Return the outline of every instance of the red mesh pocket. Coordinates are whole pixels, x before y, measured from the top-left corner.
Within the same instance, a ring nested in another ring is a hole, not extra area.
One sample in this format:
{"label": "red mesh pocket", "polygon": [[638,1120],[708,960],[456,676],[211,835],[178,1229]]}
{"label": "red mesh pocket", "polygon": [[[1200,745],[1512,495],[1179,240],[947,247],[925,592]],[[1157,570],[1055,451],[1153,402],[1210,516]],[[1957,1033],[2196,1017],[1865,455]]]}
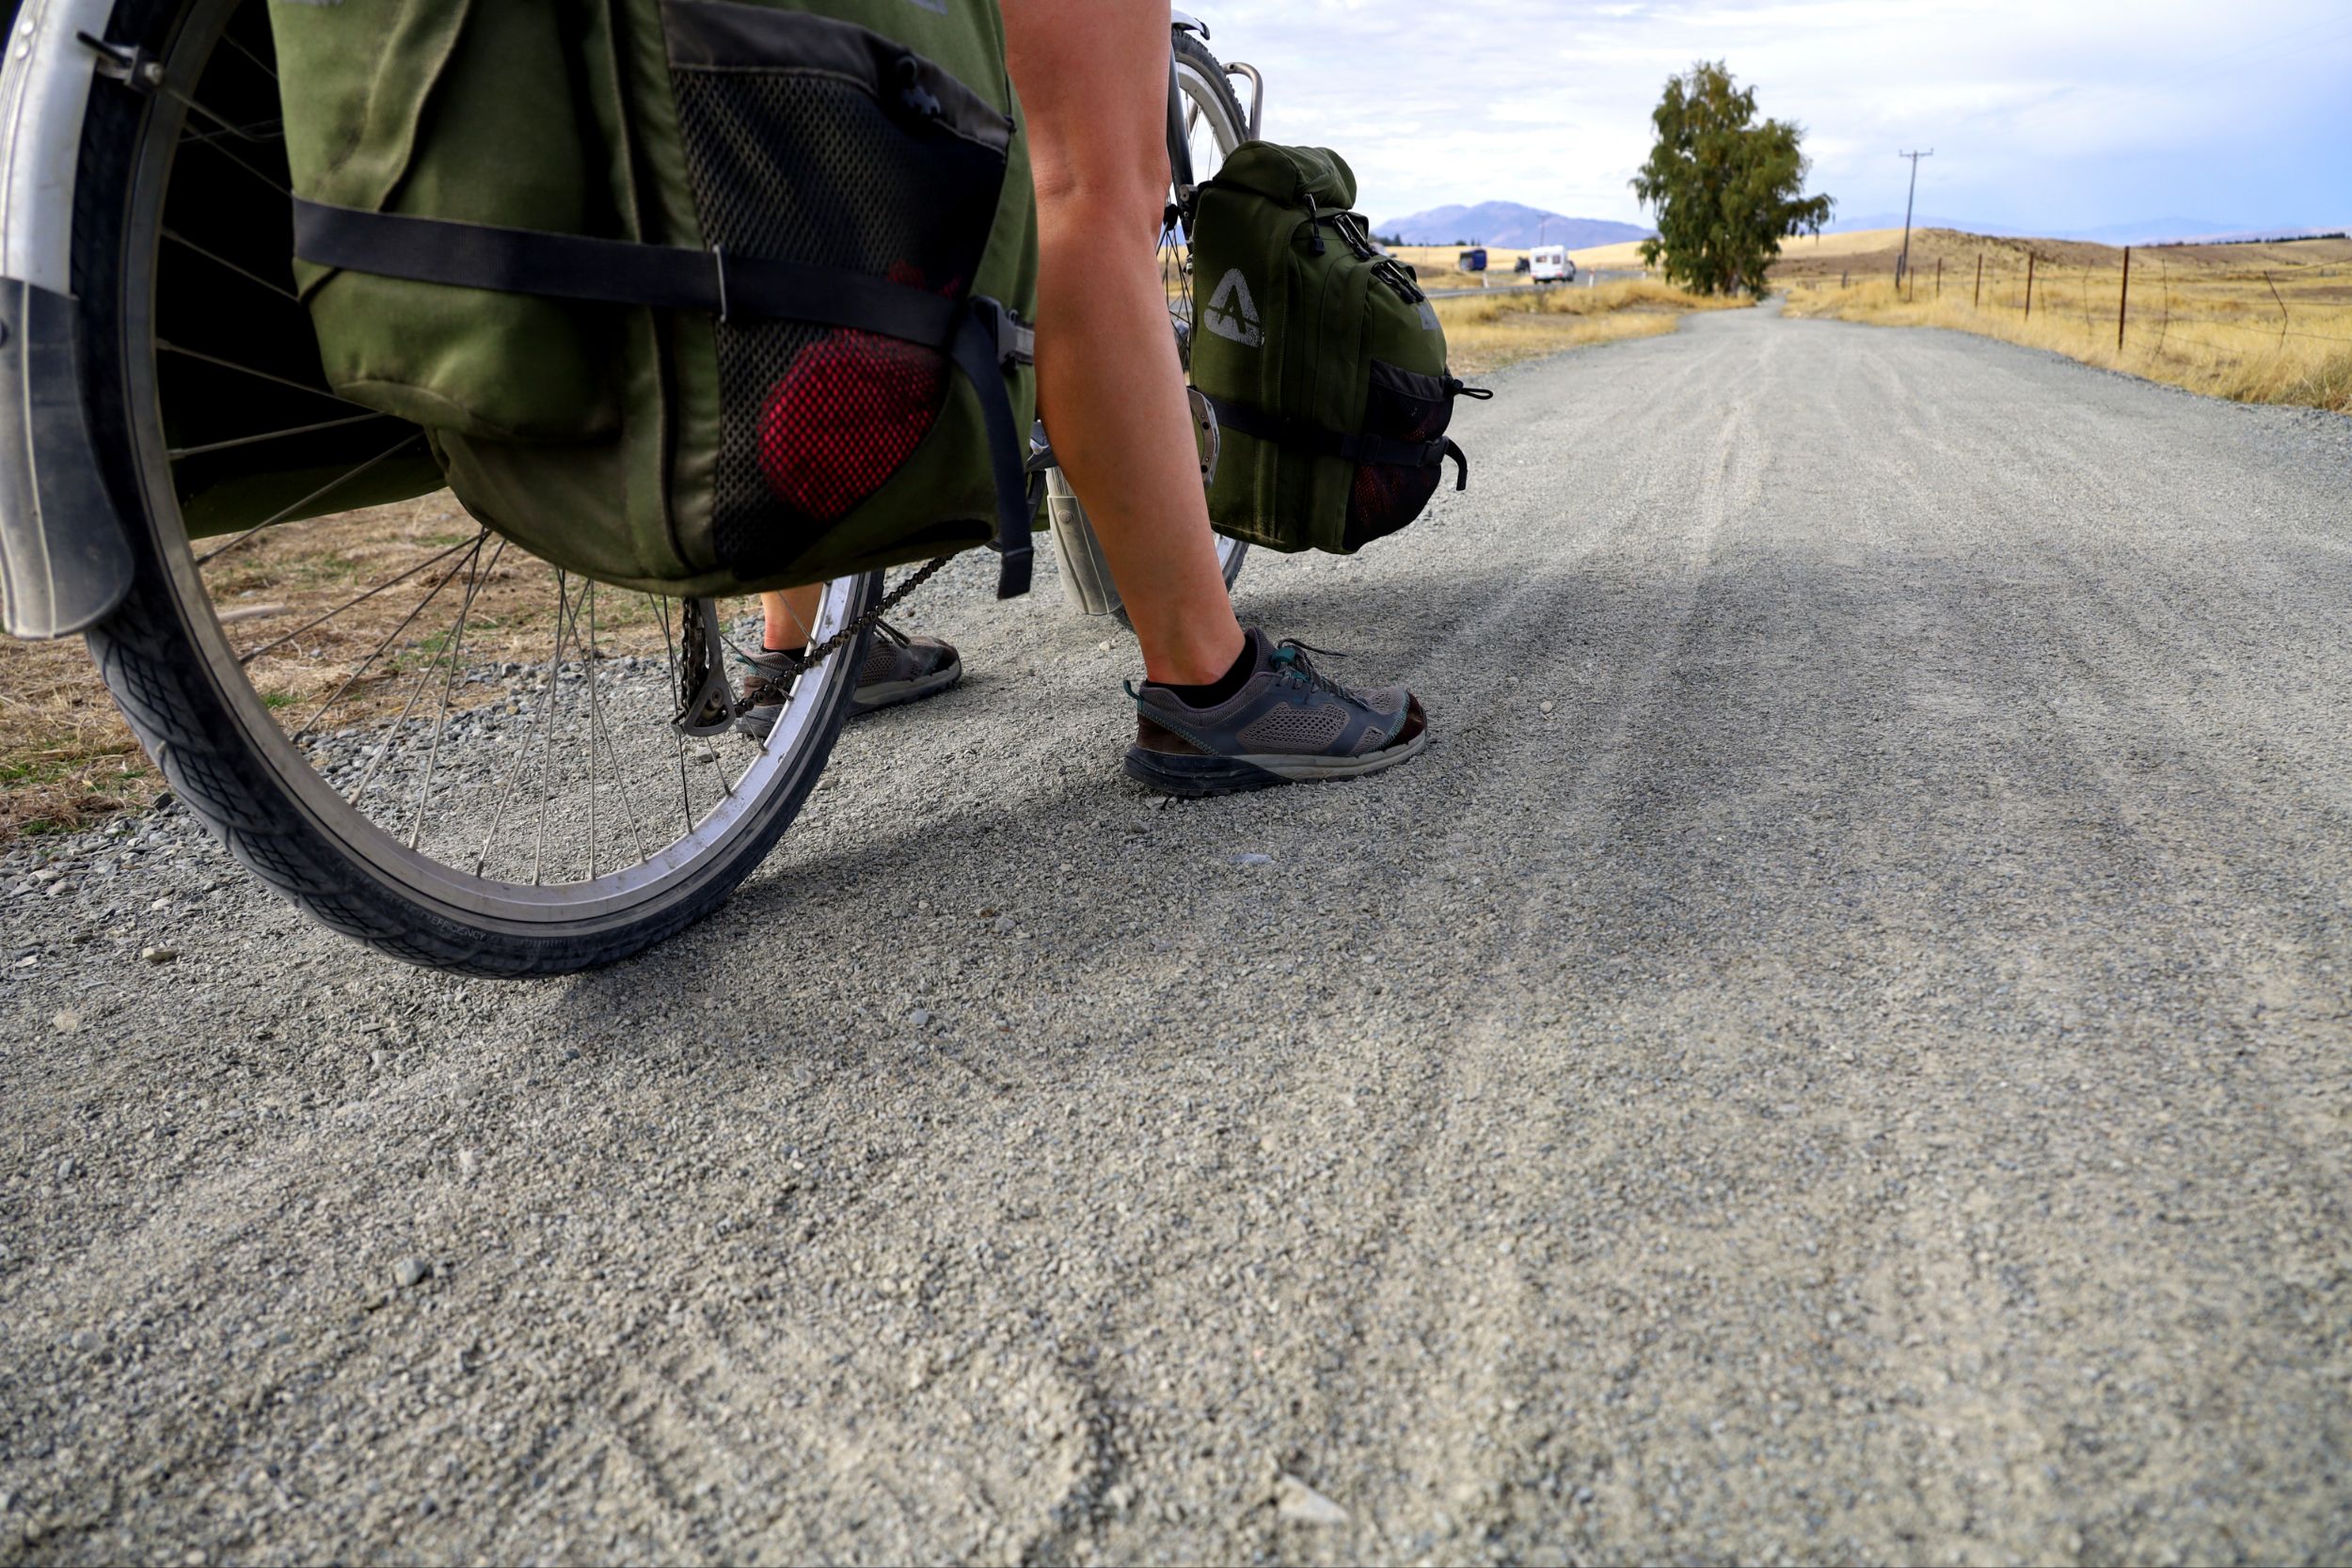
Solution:
{"label": "red mesh pocket", "polygon": [[[1359,464],[1352,484],[1343,543],[1347,551],[1407,526],[1423,510],[1442,477],[1442,463],[1433,461],[1423,465]],[[1447,381],[1373,360],[1363,433],[1403,443],[1417,444],[1437,441],[1450,422],[1454,396]]]}
{"label": "red mesh pocket", "polygon": [[1351,548],[1407,525],[1426,506],[1442,476],[1441,464],[1425,467],[1359,464],[1351,488],[1347,517],[1347,540]]}
{"label": "red mesh pocket", "polygon": [[911,342],[847,329],[835,331],[795,356],[787,373],[771,390],[760,415],[757,456],[760,470],[774,497],[802,515],[824,523],[834,522],[890,478],[928,435],[945,400],[946,367],[940,354]]}
{"label": "red mesh pocket", "polygon": [[[994,224],[1006,166],[1005,150],[955,130],[936,101],[950,78],[911,55],[898,55],[887,77],[860,75],[877,42],[862,29],[759,7],[702,5],[665,11],[665,25],[693,44],[673,71],[682,146],[705,244],[724,253],[861,275],[963,302]],[[721,428],[711,472],[711,537],[718,561],[742,577],[759,577],[805,553],[824,531],[883,490],[948,414],[951,365],[935,348],[805,321],[737,317],[714,325]],[[771,33],[816,51],[806,59],[761,55]],[[742,57],[706,58],[716,38]]]}

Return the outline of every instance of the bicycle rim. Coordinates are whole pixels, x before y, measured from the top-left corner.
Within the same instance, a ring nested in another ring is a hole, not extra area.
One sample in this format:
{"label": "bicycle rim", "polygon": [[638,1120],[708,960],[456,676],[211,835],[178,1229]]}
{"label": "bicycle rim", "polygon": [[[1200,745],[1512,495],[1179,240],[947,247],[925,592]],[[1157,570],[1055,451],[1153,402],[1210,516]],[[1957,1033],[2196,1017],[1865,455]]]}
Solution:
{"label": "bicycle rim", "polygon": [[[397,503],[333,509],[424,450],[422,431],[335,398],[315,370],[241,354],[239,343],[269,341],[257,324],[296,311],[285,227],[252,216],[285,209],[269,27],[261,0],[197,0],[180,8],[163,58],[173,89],[150,98],[133,156],[120,277],[120,362],[128,431],[159,568],[192,656],[276,799],[248,804],[298,814],[366,877],[457,926],[523,935],[625,928],[739,877],[809,786],[832,744],[863,647],[850,646],[793,683],[764,742],[731,730],[689,737],[671,724],[694,685],[689,620],[707,626],[698,604],[608,589],[564,574],[474,523],[446,492]],[[338,455],[301,497],[230,532],[191,538],[192,465],[258,449]],[[844,627],[873,596],[868,578],[827,583],[805,632],[813,643]],[[735,601],[714,615],[723,638],[755,639],[755,601]],[[201,305],[234,295],[237,319],[224,333]],[[251,413],[251,428],[219,429],[224,400]]]}

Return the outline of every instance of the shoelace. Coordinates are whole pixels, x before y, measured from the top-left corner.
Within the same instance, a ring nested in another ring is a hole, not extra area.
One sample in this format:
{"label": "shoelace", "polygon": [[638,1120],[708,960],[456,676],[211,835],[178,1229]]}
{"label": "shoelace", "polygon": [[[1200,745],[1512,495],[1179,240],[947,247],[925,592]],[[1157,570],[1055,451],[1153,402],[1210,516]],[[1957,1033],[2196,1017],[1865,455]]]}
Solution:
{"label": "shoelace", "polygon": [[[1311,653],[1324,657],[1342,658],[1348,657],[1334,651],[1317,648],[1295,639],[1284,639],[1271,651],[1269,662],[1277,678],[1294,685],[1302,685],[1311,689],[1319,689],[1353,705],[1367,705],[1359,694],[1333,680],[1315,668],[1305,656]],[[1141,701],[1142,694],[1134,681],[1122,681],[1127,696]]]}
{"label": "shoelace", "polygon": [[1361,699],[1354,692],[1317,670],[1305,656],[1311,653],[1324,657],[1343,658],[1347,656],[1333,651],[1317,648],[1294,639],[1283,639],[1273,651],[1270,658],[1279,677],[1323,691],[1352,705],[1360,705]]}

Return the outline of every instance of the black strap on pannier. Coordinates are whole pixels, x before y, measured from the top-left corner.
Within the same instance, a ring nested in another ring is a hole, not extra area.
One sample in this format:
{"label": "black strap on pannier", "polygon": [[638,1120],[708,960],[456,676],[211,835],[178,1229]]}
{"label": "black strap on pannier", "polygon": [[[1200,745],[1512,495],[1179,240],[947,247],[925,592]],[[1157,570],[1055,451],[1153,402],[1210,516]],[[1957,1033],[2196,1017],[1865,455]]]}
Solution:
{"label": "black strap on pannier", "polygon": [[1020,439],[1003,373],[1005,366],[1033,362],[1034,330],[995,301],[978,296],[962,303],[853,272],[687,248],[348,209],[294,198],[294,255],[315,264],[429,283],[591,302],[796,321],[873,333],[920,344],[948,356],[975,387],[993,452],[1001,599],[1027,593],[1034,564],[1025,468],[1026,443]]}
{"label": "black strap on pannier", "polygon": [[1452,438],[1440,437],[1425,442],[1406,442],[1362,433],[1342,434],[1304,420],[1271,415],[1255,407],[1203,394],[1211,405],[1220,427],[1293,449],[1339,457],[1352,463],[1421,467],[1437,467],[1451,457],[1457,468],[1456,491],[1467,489],[1467,463],[1465,455]]}

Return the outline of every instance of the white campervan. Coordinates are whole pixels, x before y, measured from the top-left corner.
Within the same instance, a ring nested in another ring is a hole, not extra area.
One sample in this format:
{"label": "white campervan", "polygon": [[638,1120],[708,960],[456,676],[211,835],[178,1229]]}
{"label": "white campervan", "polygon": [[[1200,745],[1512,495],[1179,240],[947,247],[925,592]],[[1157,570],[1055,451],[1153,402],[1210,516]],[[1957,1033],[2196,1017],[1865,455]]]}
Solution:
{"label": "white campervan", "polygon": [[1573,282],[1577,274],[1576,263],[1567,256],[1566,247],[1563,245],[1541,245],[1529,251],[1531,283],[1541,283],[1549,281]]}

